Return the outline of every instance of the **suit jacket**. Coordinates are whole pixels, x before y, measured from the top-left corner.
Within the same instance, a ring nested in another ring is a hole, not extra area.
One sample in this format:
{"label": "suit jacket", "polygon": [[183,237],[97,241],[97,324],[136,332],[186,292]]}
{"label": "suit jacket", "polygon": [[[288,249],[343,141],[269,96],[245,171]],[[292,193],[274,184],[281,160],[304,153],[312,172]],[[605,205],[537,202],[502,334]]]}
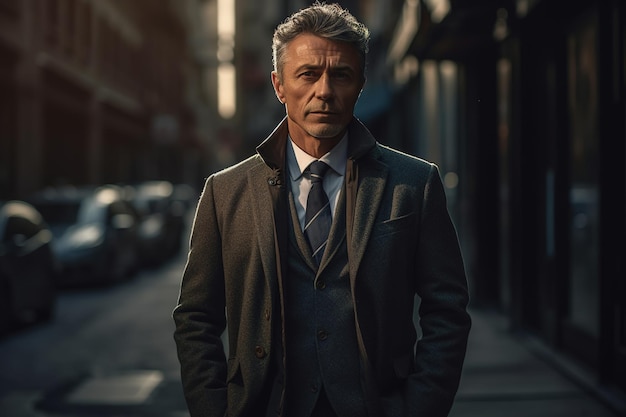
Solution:
{"label": "suit jacket", "polygon": [[[438,169],[434,164],[380,145],[359,121],[354,119],[349,127],[349,155],[345,177],[346,221],[349,268],[357,335],[371,417],[386,415],[436,417],[448,414],[458,387],[470,325],[466,276],[455,229],[448,214],[445,195]],[[175,337],[186,400],[192,417],[260,415],[273,382],[284,377],[284,307],[284,289],[288,282],[286,263],[289,223],[285,158],[288,125],[285,119],[258,148],[256,155],[208,178],[197,208],[178,302],[173,314],[176,326]],[[413,319],[415,295],[419,299],[419,338]],[[220,337],[227,325],[229,347],[226,358]]]}

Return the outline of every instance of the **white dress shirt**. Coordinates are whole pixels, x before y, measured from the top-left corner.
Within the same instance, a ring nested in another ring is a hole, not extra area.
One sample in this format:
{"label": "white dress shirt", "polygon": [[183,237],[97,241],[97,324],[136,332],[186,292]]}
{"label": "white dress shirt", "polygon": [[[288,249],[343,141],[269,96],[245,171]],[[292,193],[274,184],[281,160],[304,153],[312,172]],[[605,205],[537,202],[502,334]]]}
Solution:
{"label": "white dress shirt", "polygon": [[[308,154],[301,149],[289,138],[287,150],[287,164],[289,172],[291,190],[293,194],[301,228],[304,229],[307,198],[311,187],[311,182],[309,177],[305,172],[309,165],[317,159]],[[324,177],[323,186],[330,202],[332,218],[334,219],[335,211],[343,184],[346,169],[348,141],[346,134],[334,148],[319,159],[331,167]]]}

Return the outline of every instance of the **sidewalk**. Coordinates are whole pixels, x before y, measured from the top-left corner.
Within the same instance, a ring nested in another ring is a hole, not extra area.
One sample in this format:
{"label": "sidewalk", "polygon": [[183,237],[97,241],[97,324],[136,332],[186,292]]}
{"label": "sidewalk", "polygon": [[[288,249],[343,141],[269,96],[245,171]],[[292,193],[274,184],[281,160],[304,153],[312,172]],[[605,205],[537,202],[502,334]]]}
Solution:
{"label": "sidewalk", "polygon": [[618,417],[606,405],[531,351],[528,347],[509,332],[504,318],[480,311],[472,311],[473,323],[464,370],[457,398],[449,417]]}

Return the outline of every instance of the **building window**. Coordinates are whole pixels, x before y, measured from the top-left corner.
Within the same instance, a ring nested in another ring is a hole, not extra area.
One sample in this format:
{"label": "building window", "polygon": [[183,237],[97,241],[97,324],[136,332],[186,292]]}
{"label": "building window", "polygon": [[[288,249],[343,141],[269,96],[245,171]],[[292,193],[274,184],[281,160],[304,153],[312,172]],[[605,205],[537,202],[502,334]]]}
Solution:
{"label": "building window", "polygon": [[595,19],[591,18],[572,32],[568,40],[568,98],[569,126],[571,146],[570,167],[570,206],[571,210],[570,227],[570,249],[569,320],[575,327],[596,339],[599,337],[599,243],[598,142],[598,94],[597,53],[596,49],[597,37]]}

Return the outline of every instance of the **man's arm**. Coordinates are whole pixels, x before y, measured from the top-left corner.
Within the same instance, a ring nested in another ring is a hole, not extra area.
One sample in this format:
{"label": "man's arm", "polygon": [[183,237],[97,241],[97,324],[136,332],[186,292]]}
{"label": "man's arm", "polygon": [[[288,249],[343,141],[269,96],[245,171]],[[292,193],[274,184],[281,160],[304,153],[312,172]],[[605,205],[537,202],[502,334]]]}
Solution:
{"label": "man's arm", "polygon": [[418,341],[415,360],[415,371],[407,381],[405,397],[410,416],[444,417],[448,415],[457,391],[463,365],[471,322],[466,308],[469,300],[466,276],[456,231],[449,216],[446,205],[446,198],[437,167],[433,165],[424,194],[424,202],[420,224],[420,235],[416,257],[416,290],[421,299],[420,310],[420,324],[423,337]]}
{"label": "man's arm", "polygon": [[173,315],[176,326],[174,337],[180,362],[183,387],[191,417],[223,417],[226,413],[227,402],[226,387],[226,361],[223,344],[220,337],[226,327],[224,277],[221,248],[221,240],[216,217],[212,176],[207,181],[196,212],[191,235],[189,255],[182,279],[178,303],[174,310]]}

